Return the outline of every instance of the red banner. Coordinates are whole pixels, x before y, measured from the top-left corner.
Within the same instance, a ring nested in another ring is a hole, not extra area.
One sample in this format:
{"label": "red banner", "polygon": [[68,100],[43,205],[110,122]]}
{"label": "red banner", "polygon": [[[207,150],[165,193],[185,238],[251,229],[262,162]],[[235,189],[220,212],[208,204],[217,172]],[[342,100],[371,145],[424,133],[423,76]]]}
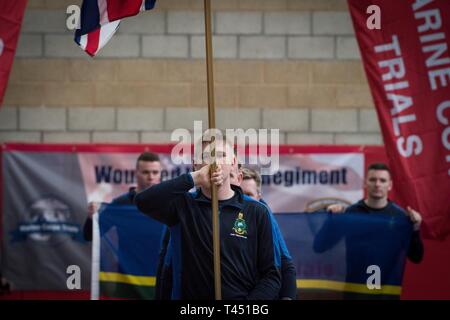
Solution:
{"label": "red banner", "polygon": [[[349,6],[357,38],[369,83],[375,103],[391,168],[399,202],[403,206],[409,205],[423,214],[425,225],[425,236],[440,239],[450,233],[450,64],[450,0],[406,0],[402,1],[382,0],[349,0]],[[382,22],[377,26],[377,19]]]}
{"label": "red banner", "polygon": [[0,0],[0,107],[1,107],[9,76],[15,53],[23,16],[27,1],[25,0]]}

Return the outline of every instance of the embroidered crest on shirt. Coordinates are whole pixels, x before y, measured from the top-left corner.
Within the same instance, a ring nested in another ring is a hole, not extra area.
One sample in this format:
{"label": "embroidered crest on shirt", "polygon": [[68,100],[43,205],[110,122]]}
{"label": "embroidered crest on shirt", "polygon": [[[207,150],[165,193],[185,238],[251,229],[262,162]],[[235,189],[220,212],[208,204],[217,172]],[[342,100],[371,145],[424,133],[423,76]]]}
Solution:
{"label": "embroidered crest on shirt", "polygon": [[237,219],[236,219],[234,224],[233,231],[236,233],[234,234],[230,234],[233,236],[239,236],[245,238],[246,238],[247,231],[247,227],[246,223],[244,219],[244,216],[242,212],[239,212]]}

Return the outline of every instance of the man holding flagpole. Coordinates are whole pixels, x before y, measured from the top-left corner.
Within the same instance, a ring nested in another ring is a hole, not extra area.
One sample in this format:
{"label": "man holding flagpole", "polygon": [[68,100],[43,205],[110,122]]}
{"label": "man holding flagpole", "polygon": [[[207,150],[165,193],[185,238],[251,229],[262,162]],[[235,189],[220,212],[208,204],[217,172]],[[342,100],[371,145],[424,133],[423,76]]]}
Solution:
{"label": "man holding flagpole", "polygon": [[[80,26],[76,32],[75,37],[75,42],[93,58],[99,51],[109,40],[117,30],[121,19],[127,17],[136,15],[141,11],[150,10],[154,8],[156,0],[134,0],[115,2],[104,0],[83,0],[80,22]],[[218,200],[218,185],[215,183],[207,185],[210,189],[210,194],[212,213],[211,226],[212,224],[212,238],[214,294],[216,300],[221,300],[222,284],[220,253],[220,240]],[[204,0],[206,59],[207,81],[208,111],[208,121],[210,129],[216,129],[215,114],[213,64],[211,4],[211,0]],[[212,141],[212,151],[211,155],[213,159],[211,166],[207,166],[211,173],[216,170],[215,155],[215,142]],[[268,296],[271,296],[270,291]]]}
{"label": "man holding flagpole", "polygon": [[[203,155],[201,164],[195,164],[193,172],[151,187],[136,195],[135,202],[140,211],[169,226],[171,234],[170,246],[173,275],[172,299],[214,299],[214,288],[212,230],[211,226],[212,215],[211,192],[213,184],[217,186],[219,203],[221,270],[221,291],[223,299],[250,300],[260,300],[277,299],[281,287],[280,276],[276,262],[273,242],[272,225],[269,210],[262,204],[244,196],[241,189],[230,184],[230,173],[236,159],[231,144],[224,139],[218,139],[216,143],[215,157],[218,164],[210,176],[210,159]],[[210,142],[202,142],[203,152],[210,146]],[[196,192],[188,193],[194,187],[198,188]]]}

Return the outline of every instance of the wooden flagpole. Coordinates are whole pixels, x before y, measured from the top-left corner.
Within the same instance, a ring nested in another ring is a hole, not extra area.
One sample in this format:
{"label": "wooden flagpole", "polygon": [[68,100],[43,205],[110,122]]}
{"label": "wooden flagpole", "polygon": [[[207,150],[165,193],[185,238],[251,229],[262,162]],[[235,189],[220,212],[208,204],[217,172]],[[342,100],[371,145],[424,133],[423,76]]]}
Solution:
{"label": "wooden flagpole", "polygon": [[[205,22],[205,32],[207,75],[208,107],[208,113],[209,129],[216,129],[215,116],[214,84],[213,73],[213,54],[212,43],[211,20],[211,0],[204,0]],[[215,296],[215,300],[221,300],[221,278],[220,255],[220,239],[219,218],[218,203],[217,186],[213,185],[212,188],[212,203],[213,241],[214,263],[214,274]],[[210,167],[213,171],[215,167],[215,138],[212,138],[212,157],[214,160],[214,164]]]}

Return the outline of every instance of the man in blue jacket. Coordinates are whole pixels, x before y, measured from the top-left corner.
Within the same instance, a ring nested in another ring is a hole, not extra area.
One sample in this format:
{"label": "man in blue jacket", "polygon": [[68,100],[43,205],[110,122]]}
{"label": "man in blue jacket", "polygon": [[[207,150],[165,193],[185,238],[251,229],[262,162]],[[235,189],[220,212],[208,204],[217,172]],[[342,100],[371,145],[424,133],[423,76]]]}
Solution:
{"label": "man in blue jacket", "polygon": [[[171,235],[170,254],[173,276],[172,299],[214,299],[211,192],[211,185],[215,184],[218,189],[220,230],[222,299],[248,299],[252,300],[277,299],[280,289],[280,276],[276,262],[270,213],[266,206],[243,195],[242,191],[239,187],[230,185],[230,173],[236,160],[232,146],[225,140],[216,140],[216,159],[218,163],[216,170],[210,174],[210,167],[205,156],[201,164],[195,164],[193,172],[151,187],[136,195],[135,202],[140,211],[169,226]],[[202,151],[210,147],[210,142],[202,142]],[[196,192],[188,192],[194,187],[198,188]]]}
{"label": "man in blue jacket", "polygon": [[[281,274],[281,290],[279,295],[279,299],[284,300],[291,300],[296,299],[297,295],[296,276],[296,270],[280,229],[273,215],[272,214],[273,220],[274,231],[277,235],[277,242],[274,244],[279,252],[281,260],[280,270]],[[244,167],[239,170],[242,177],[241,179],[237,178],[234,183],[235,184],[240,186],[245,194],[250,197],[265,204],[270,209],[267,204],[262,198],[261,185],[261,176],[254,170]],[[235,175],[239,177],[239,174]]]}

